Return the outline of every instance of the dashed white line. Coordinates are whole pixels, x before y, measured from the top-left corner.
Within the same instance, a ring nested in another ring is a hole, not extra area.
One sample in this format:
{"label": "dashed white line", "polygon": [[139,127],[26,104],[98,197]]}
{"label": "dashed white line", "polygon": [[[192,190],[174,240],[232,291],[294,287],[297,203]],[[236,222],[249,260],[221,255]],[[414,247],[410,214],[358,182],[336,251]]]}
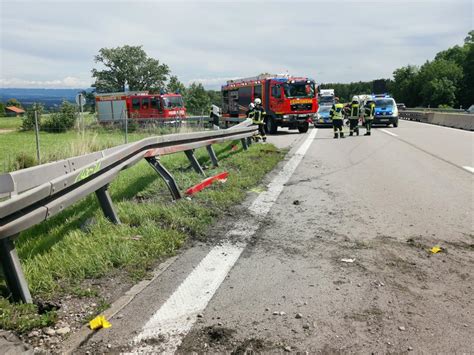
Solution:
{"label": "dashed white line", "polygon": [[[200,263],[194,269],[168,299],[148,321],[140,332],[133,340],[133,349],[131,353],[160,353],[173,354],[196,321],[199,313],[203,311],[227,275],[239,258],[246,245],[246,242],[234,243],[226,242],[221,245],[214,247]],[[268,189],[257,197],[248,209],[259,218],[266,215],[282,191],[285,183],[289,180],[306,153],[317,133],[317,129],[313,129],[292,158],[287,162],[283,168],[268,186]],[[226,235],[230,240],[232,236],[243,236],[248,240],[258,229],[258,224],[247,221],[238,221]]]}
{"label": "dashed white line", "polygon": [[463,166],[463,170],[464,169],[472,173],[474,173],[474,167],[467,166]]}
{"label": "dashed white line", "polygon": [[389,131],[384,129],[380,129],[380,131],[381,131],[392,136],[397,137],[398,137],[398,135]]}

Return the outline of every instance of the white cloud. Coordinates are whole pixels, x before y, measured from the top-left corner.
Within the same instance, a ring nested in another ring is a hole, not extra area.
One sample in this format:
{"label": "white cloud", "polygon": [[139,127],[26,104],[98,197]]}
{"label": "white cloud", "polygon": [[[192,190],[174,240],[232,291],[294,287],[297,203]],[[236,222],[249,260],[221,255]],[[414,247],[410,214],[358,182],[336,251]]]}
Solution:
{"label": "white cloud", "polygon": [[0,87],[7,88],[85,88],[90,87],[90,81],[81,79],[74,77],[66,77],[61,79],[41,81],[20,79],[18,78],[7,78],[9,79],[0,78]]}

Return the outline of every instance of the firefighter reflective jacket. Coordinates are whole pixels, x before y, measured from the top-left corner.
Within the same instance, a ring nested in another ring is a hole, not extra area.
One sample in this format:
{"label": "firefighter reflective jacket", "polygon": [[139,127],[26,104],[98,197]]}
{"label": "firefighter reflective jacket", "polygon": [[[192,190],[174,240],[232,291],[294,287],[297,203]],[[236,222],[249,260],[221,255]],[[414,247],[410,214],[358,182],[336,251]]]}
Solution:
{"label": "firefighter reflective jacket", "polygon": [[351,104],[351,109],[350,118],[353,119],[358,118],[359,116],[359,104],[353,104],[355,103]]}
{"label": "firefighter reflective jacket", "polygon": [[365,104],[364,117],[368,119],[372,119],[375,113],[375,103],[371,103],[366,105]]}
{"label": "firefighter reflective jacket", "polygon": [[333,105],[330,111],[330,115],[333,120],[342,120],[343,118],[343,116],[342,111],[344,106],[343,105],[338,103]]}
{"label": "firefighter reflective jacket", "polygon": [[253,124],[257,124],[257,125],[265,123],[264,122],[264,117],[266,113],[265,112],[263,108],[259,107],[254,107],[256,108],[249,113],[249,118],[251,118],[253,122]]}

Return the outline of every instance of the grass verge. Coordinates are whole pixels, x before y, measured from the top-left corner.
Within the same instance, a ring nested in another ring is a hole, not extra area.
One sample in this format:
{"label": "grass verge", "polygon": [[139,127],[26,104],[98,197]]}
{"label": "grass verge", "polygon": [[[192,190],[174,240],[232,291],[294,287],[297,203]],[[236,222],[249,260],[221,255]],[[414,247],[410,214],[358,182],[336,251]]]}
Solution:
{"label": "grass verge", "polygon": [[[103,277],[118,268],[134,279],[143,278],[159,259],[172,255],[189,238],[204,238],[207,228],[230,207],[243,200],[248,190],[257,185],[261,180],[282,158],[284,154],[271,145],[254,144],[244,153],[241,148],[233,150],[234,142],[214,146],[220,162],[220,168],[207,168],[206,174],[210,176],[222,171],[229,171],[229,177],[226,183],[216,184],[189,199],[172,202],[164,183],[144,161],[123,172],[111,185],[111,195],[122,221],[122,225],[113,225],[104,218],[93,195],[79,202],[59,215],[21,234],[16,244],[33,297],[48,301],[69,295],[81,293],[80,286],[82,281]],[[174,175],[180,187],[184,189],[203,179],[191,169],[183,153],[162,157],[162,162]],[[40,317],[32,307],[26,317],[18,310],[18,322],[8,322],[5,317],[0,317],[0,328],[24,332],[44,324],[27,321],[34,315]],[[202,165],[211,166],[206,149],[198,149],[195,154]],[[9,304],[2,300],[0,314],[15,312],[21,306]]]}

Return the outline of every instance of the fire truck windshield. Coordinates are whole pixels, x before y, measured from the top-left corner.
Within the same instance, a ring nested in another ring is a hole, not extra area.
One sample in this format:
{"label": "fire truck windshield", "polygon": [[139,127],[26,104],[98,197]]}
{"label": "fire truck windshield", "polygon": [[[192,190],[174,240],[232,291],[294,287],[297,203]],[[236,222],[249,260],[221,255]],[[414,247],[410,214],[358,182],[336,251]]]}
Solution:
{"label": "fire truck windshield", "polygon": [[169,108],[184,107],[183,101],[181,96],[169,96],[163,98],[164,103],[164,107]]}
{"label": "fire truck windshield", "polygon": [[284,84],[284,92],[286,97],[288,98],[299,97],[297,98],[304,97],[314,97],[315,95],[315,87],[314,82],[295,82],[293,83],[288,83]]}

